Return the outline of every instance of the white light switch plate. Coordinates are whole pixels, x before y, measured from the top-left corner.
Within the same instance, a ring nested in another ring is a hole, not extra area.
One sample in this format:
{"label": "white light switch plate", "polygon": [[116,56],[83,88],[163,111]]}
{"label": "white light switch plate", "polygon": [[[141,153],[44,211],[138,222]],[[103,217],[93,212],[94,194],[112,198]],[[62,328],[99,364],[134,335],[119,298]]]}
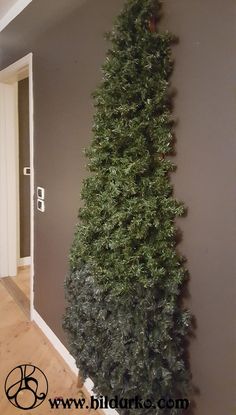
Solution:
{"label": "white light switch plate", "polygon": [[45,199],[45,189],[41,187],[37,187],[37,198],[43,200]]}
{"label": "white light switch plate", "polygon": [[41,212],[45,212],[45,202],[43,200],[39,199],[37,201],[37,209]]}
{"label": "white light switch plate", "polygon": [[31,171],[30,167],[24,167],[23,170],[23,174],[26,175],[30,175]]}

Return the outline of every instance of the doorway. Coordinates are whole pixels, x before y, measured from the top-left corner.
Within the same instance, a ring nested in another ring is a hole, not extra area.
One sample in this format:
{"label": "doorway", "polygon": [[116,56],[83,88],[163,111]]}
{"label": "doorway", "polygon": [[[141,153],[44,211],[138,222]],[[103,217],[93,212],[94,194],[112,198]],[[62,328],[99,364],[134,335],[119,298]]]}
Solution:
{"label": "doorway", "polygon": [[32,54],[29,54],[0,72],[0,196],[0,274],[1,282],[31,320],[33,313],[33,286],[34,264],[34,180],[33,147],[33,88],[32,65]]}

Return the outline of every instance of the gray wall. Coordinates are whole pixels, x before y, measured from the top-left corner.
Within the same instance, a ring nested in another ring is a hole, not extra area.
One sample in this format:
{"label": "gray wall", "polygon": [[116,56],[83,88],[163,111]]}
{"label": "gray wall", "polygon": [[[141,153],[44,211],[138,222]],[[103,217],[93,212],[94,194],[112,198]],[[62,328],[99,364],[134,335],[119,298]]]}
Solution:
{"label": "gray wall", "polygon": [[[162,24],[180,37],[180,44],[175,48],[176,66],[172,84],[178,89],[175,101],[175,114],[179,121],[176,131],[177,139],[176,145],[178,170],[173,177],[177,197],[183,200],[188,207],[188,216],[178,221],[183,233],[183,240],[180,249],[186,255],[191,278],[189,286],[190,295],[188,302],[197,322],[196,338],[191,341],[190,356],[194,383],[200,389],[196,401],[195,415],[219,415],[232,413],[235,388],[233,381],[234,349],[232,331],[235,298],[236,194],[235,190],[236,156],[235,76],[236,72],[235,37],[235,0],[206,0],[164,0],[165,19]],[[124,0],[86,0],[78,8],[78,0],[60,0],[51,2],[41,0],[32,3],[1,35],[0,42],[2,68],[30,51],[34,52],[35,144],[35,162],[36,184],[46,188],[46,214],[35,213],[35,298],[36,308],[48,324],[64,342],[64,335],[61,328],[61,317],[64,307],[63,280],[68,268],[67,256],[72,239],[80,198],[81,183],[86,174],[85,161],[82,151],[90,142],[93,110],[90,94],[101,79],[100,66],[104,59],[106,46],[101,35],[111,27],[113,18],[121,8]]]}
{"label": "gray wall", "polygon": [[179,36],[179,44],[175,49],[176,65],[172,83],[177,90],[175,114],[179,121],[176,131],[177,141],[177,174],[173,177],[177,196],[184,201],[188,209],[188,217],[180,220],[179,224],[183,232],[183,241],[180,249],[188,259],[188,267],[191,278],[189,303],[197,322],[196,337],[191,346],[191,362],[193,373],[193,379],[201,391],[197,401],[196,415],[210,415],[233,414],[233,400],[235,396],[236,384],[233,378],[235,371],[235,345],[233,333],[235,325],[236,227],[236,77],[236,4],[234,0],[197,0],[168,0],[164,2],[166,11],[165,25]]}
{"label": "gray wall", "polygon": [[19,188],[20,210],[20,257],[22,258],[30,256],[30,175],[24,175],[24,167],[30,166],[30,158],[29,127],[29,82],[28,77],[18,83],[18,110],[19,132]]}

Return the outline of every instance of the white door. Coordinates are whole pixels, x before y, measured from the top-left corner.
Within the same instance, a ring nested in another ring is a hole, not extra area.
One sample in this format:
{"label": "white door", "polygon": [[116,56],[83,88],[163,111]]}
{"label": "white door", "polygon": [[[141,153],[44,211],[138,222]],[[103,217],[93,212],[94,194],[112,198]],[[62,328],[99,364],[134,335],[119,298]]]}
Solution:
{"label": "white door", "polygon": [[16,276],[17,272],[18,233],[18,185],[17,181],[18,175],[18,143],[17,118],[17,83],[9,84],[0,83],[0,277]]}

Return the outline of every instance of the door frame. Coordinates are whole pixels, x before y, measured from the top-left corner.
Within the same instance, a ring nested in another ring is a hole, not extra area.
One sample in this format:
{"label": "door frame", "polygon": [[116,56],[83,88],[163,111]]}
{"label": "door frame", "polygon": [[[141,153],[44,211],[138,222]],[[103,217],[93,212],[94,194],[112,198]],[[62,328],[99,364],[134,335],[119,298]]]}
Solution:
{"label": "door frame", "polygon": [[[34,300],[34,121],[33,117],[34,113],[33,86],[33,53],[28,54],[4,69],[0,71],[0,83],[5,84],[14,84],[27,77],[29,78],[29,129],[30,151],[30,166],[31,170],[30,179],[30,255],[31,259],[30,274],[30,320],[33,320]],[[14,117],[16,125],[16,129],[18,129],[18,121],[16,117]]]}

